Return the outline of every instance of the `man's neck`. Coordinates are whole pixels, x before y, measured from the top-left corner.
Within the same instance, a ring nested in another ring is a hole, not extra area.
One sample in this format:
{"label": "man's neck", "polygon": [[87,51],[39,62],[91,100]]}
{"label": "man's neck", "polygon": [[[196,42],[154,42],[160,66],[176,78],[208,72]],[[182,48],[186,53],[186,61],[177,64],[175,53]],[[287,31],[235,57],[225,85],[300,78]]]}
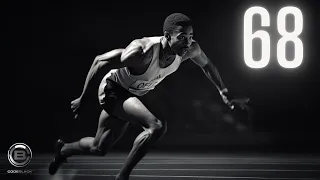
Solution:
{"label": "man's neck", "polygon": [[162,48],[163,58],[166,59],[171,56],[175,56],[177,54],[173,52],[170,47],[166,38],[164,37],[163,37],[161,42],[163,49]]}

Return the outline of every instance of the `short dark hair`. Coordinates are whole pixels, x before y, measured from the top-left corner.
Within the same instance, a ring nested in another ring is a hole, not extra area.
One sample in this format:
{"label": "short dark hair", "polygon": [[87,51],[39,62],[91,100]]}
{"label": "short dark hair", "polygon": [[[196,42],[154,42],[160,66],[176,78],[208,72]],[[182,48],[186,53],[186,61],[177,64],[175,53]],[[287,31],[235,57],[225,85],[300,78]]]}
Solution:
{"label": "short dark hair", "polygon": [[172,31],[176,29],[177,26],[188,26],[192,25],[192,20],[187,16],[181,13],[174,13],[172,14],[168,15],[164,22],[163,27],[163,32],[168,31],[166,32],[172,33]]}

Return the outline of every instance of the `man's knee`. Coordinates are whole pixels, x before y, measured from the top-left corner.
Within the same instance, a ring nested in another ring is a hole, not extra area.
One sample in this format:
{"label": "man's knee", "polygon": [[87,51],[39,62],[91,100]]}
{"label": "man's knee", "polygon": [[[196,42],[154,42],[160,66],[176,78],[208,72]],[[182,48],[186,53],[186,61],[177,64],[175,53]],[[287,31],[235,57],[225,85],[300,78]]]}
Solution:
{"label": "man's knee", "polygon": [[154,135],[155,134],[158,137],[156,138],[160,138],[166,133],[167,129],[167,123],[164,121],[160,121],[162,120],[157,119],[152,131]]}

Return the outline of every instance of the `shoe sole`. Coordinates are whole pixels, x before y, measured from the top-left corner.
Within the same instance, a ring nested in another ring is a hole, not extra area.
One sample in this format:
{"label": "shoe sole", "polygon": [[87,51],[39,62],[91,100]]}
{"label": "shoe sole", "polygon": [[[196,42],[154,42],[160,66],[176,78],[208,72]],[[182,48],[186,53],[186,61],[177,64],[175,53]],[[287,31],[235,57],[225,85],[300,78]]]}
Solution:
{"label": "shoe sole", "polygon": [[[55,144],[56,155],[55,156],[54,160],[50,163],[49,168],[49,174],[52,175],[56,173],[60,165],[64,162],[66,162],[66,160],[61,161],[60,163],[55,161],[57,160],[55,159],[59,159],[60,153],[61,150],[64,145],[64,143],[60,138]],[[57,166],[54,171],[50,171],[51,168],[55,166]]]}

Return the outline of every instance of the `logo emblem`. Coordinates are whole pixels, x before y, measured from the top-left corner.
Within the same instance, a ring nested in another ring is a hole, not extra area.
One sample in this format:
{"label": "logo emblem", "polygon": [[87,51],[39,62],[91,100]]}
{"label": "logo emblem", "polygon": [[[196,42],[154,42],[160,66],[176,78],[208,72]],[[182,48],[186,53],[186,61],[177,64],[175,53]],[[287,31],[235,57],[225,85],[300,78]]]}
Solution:
{"label": "logo emblem", "polygon": [[8,159],[11,164],[16,167],[24,167],[31,161],[32,157],[32,152],[29,146],[23,143],[15,143],[9,148],[8,153]]}

